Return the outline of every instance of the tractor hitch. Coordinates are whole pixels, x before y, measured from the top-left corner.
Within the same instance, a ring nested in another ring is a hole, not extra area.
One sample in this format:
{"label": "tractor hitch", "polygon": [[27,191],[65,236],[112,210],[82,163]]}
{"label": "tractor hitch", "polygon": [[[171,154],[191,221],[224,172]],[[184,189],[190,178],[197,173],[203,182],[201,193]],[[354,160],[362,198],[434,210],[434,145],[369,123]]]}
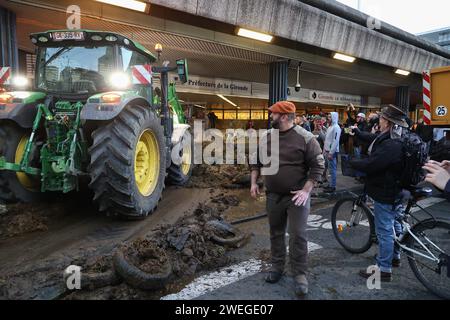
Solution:
{"label": "tractor hitch", "polygon": [[10,163],[6,161],[5,157],[0,157],[0,170],[11,171],[17,172],[21,172],[32,175],[40,175],[40,169],[26,166],[21,166],[20,164]]}

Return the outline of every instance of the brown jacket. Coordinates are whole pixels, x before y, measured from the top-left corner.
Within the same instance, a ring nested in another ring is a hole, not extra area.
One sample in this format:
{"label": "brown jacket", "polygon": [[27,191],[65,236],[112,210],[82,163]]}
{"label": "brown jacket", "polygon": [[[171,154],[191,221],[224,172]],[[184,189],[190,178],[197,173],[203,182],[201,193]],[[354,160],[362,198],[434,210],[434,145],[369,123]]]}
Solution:
{"label": "brown jacket", "polygon": [[[325,163],[321,148],[317,140],[313,134],[299,126],[295,126],[289,130],[284,132],[279,131],[279,169],[277,174],[264,176],[265,181],[266,191],[270,193],[285,194],[290,194],[291,191],[301,190],[309,179],[314,182],[321,180],[325,167]],[[268,145],[268,152],[269,156],[274,157],[270,154],[271,134],[270,130],[267,137]],[[258,164],[250,166],[252,170],[260,170],[263,166],[258,160]],[[265,168],[270,165],[264,165]]]}

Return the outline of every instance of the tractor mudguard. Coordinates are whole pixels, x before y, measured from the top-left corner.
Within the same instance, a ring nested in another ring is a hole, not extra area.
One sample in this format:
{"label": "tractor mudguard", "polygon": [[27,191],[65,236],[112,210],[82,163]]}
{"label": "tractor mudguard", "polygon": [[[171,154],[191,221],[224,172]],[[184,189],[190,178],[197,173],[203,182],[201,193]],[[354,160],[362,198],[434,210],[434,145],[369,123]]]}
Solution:
{"label": "tractor mudguard", "polygon": [[[36,106],[44,101],[46,95],[43,93],[38,93],[36,92],[31,94],[25,98],[14,97],[11,103],[0,104],[0,120],[10,120],[16,123],[21,127],[27,129],[32,128],[37,112]],[[10,94],[14,95],[14,92]]]}
{"label": "tractor mudguard", "polygon": [[140,96],[136,95],[130,95],[126,93],[123,93],[121,101],[117,103],[106,103],[102,101],[101,97],[95,96],[90,98],[86,104],[83,108],[81,114],[81,120],[89,120],[98,121],[111,120],[117,117],[127,105],[136,105],[146,107],[150,107],[149,102],[144,98]]}

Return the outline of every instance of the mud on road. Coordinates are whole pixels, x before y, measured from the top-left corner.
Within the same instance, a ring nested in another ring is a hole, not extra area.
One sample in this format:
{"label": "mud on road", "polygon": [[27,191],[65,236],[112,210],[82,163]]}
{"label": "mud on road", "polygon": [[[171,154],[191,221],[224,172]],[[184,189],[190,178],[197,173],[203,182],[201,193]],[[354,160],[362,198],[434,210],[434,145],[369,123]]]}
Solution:
{"label": "mud on road", "polygon": [[[221,166],[206,168],[199,166],[188,189],[169,187],[164,193],[164,197],[155,213],[143,221],[120,221],[100,214],[85,196],[75,195],[51,202],[46,202],[30,205],[10,205],[0,207],[0,299],[157,299],[164,295],[175,292],[191,281],[197,273],[217,268],[232,263],[226,252],[244,244],[249,236],[241,234],[223,219],[231,207],[237,209],[241,200],[236,195],[246,191],[250,179],[245,176],[248,172],[245,167]],[[62,273],[69,265],[81,266],[83,290],[72,293],[67,290]],[[129,268],[137,268],[137,272],[158,277],[162,283],[144,291],[129,278]],[[125,275],[117,260],[117,251],[122,254],[122,264],[125,263]],[[170,272],[166,271],[169,264]]]}

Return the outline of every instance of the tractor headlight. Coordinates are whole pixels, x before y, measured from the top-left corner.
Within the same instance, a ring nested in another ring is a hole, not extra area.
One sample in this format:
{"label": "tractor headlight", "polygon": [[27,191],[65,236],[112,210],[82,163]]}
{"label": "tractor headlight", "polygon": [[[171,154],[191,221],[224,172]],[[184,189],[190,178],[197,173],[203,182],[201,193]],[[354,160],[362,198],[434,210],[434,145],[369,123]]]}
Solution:
{"label": "tractor headlight", "polygon": [[101,99],[103,103],[116,104],[121,102],[121,95],[116,93],[107,93],[102,96]]}
{"label": "tractor headlight", "polygon": [[29,82],[27,78],[23,76],[15,76],[14,78],[13,76],[12,83],[14,87],[17,87],[24,88],[24,87],[28,86]]}
{"label": "tractor headlight", "polygon": [[8,103],[12,103],[11,102],[13,98],[13,95],[12,95],[8,93],[3,93],[1,94],[0,95],[0,103],[4,104]]}
{"label": "tractor headlight", "polygon": [[112,74],[110,78],[110,82],[113,88],[118,89],[126,89],[130,86],[131,80],[130,82],[130,77],[126,74],[122,72],[118,72],[113,74]]}

